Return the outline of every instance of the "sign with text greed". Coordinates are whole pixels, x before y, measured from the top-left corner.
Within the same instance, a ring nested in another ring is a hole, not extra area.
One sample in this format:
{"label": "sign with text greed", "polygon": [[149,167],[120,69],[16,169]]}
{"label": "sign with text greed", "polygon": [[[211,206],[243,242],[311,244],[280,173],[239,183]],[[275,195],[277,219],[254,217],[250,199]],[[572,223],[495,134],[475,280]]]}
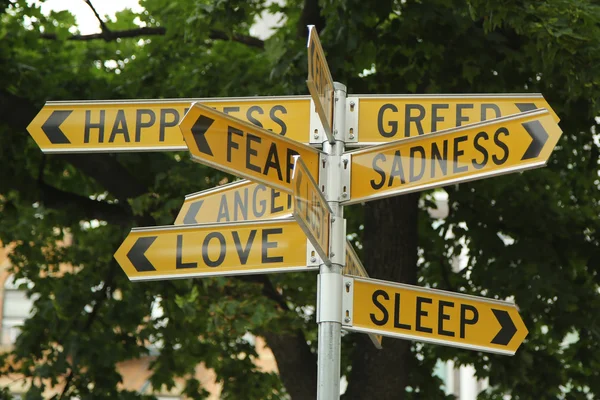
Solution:
{"label": "sign with text greed", "polygon": [[350,160],[350,200],[343,203],[348,204],[459,183],[544,166],[562,133],[552,115],[544,108],[484,122],[446,130],[422,136],[404,139],[347,153],[342,156]]}
{"label": "sign with text greed", "polygon": [[327,265],[331,264],[329,257],[329,243],[330,223],[332,211],[314,179],[301,158],[297,156],[295,162],[292,181],[293,185],[293,215],[315,248],[320,257]]}
{"label": "sign with text greed", "polygon": [[397,140],[489,120],[532,110],[545,108],[551,113],[554,120],[558,123],[559,119],[541,94],[434,94],[430,95],[357,95],[350,100],[357,104],[359,114],[358,119],[358,131],[359,145],[386,143]]}
{"label": "sign with text greed", "polygon": [[307,86],[315,104],[316,111],[320,118],[329,142],[334,143],[333,133],[334,84],[315,26],[309,25],[309,33],[307,46],[308,50],[308,69]]}
{"label": "sign with text greed", "polygon": [[300,142],[309,143],[310,117],[310,96],[283,96],[281,97],[253,97],[198,99],[124,100],[100,101],[65,101],[47,102],[30,124],[27,129],[42,151],[46,153],[74,153],[142,151],[184,151],[188,149],[177,126],[193,102],[199,102],[231,116],[243,119],[255,125]]}
{"label": "sign with text greed", "polygon": [[300,227],[293,218],[278,220],[154,227],[133,229],[116,252],[115,257],[131,281],[142,280],[159,280],[181,278],[300,271],[318,269],[318,264],[310,262],[308,254],[313,251]]}
{"label": "sign with text greed", "polygon": [[184,203],[175,221],[176,225],[188,224],[234,222],[260,220],[290,215],[292,211],[292,195],[272,188],[267,187],[263,184],[245,180],[241,180],[185,196]]}
{"label": "sign with text greed", "polygon": [[507,355],[513,355],[529,332],[523,322],[514,303],[506,302],[432,289],[365,278],[344,277],[343,306],[350,320],[344,320],[343,325],[344,329],[366,333],[375,333],[391,337],[415,340]]}
{"label": "sign with text greed", "polygon": [[291,179],[294,162],[293,157],[300,154],[312,175],[318,176],[319,151],[311,147],[286,138],[198,103],[194,103],[179,125],[185,141],[194,160],[235,175],[259,182],[271,187],[290,193],[292,189]]}

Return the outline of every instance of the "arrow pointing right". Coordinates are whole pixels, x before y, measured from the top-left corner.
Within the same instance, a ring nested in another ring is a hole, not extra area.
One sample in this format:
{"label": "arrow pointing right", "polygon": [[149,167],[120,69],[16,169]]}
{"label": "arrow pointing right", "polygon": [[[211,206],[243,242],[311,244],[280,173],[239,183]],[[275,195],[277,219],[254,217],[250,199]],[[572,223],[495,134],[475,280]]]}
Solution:
{"label": "arrow pointing right", "polygon": [[538,157],[549,137],[547,132],[539,121],[531,121],[522,124],[526,131],[531,136],[533,140],[520,160],[525,160],[534,158]]}
{"label": "arrow pointing right", "polygon": [[491,309],[493,313],[500,324],[501,328],[500,330],[492,340],[491,343],[501,345],[508,345],[513,337],[517,331],[517,329],[512,319],[507,311],[495,309]]}
{"label": "arrow pointing right", "polygon": [[127,257],[132,264],[135,269],[139,272],[146,271],[155,271],[155,268],[145,255],[145,253],[155,240],[156,240],[157,236],[152,236],[148,237],[142,237],[138,238],[134,244],[131,249],[127,254]]}
{"label": "arrow pointing right", "polygon": [[60,126],[65,120],[72,112],[72,110],[57,110],[52,112],[52,113],[48,119],[41,127],[42,130],[48,138],[52,144],[67,144],[71,143],[60,128]]}

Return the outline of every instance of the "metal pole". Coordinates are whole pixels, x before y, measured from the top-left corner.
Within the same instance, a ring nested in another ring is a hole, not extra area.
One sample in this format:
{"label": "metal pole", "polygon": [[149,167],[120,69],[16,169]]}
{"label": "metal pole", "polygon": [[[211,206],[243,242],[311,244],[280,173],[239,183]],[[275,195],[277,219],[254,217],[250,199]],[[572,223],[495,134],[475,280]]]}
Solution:
{"label": "metal pole", "polygon": [[333,212],[330,234],[330,254],[331,266],[321,264],[318,279],[317,318],[318,328],[318,377],[317,400],[338,400],[340,396],[340,376],[342,305],[342,269],[345,262],[345,221],[343,217],[343,208],[340,204],[342,190],[341,177],[342,162],[341,157],[344,151],[346,96],[346,85],[334,82],[334,121],[333,126],[335,143],[323,142],[323,151],[328,154],[326,169],[326,176],[320,180],[320,186],[325,187],[325,196]]}

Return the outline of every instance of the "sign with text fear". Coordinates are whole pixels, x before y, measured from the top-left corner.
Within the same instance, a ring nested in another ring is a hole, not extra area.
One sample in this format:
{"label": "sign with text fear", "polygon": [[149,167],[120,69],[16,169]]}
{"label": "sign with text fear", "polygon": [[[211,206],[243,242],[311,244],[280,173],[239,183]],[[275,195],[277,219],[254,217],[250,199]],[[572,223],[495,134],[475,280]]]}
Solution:
{"label": "sign with text fear", "polygon": [[371,279],[344,277],[345,288],[343,296],[344,311],[350,315],[350,322],[344,322],[344,329],[368,333],[376,333],[391,337],[415,340],[507,355],[513,355],[528,333],[515,305],[512,303],[432,289]]}
{"label": "sign with text fear", "polygon": [[47,102],[30,124],[27,129],[40,148],[46,153],[89,152],[158,151],[183,151],[188,149],[177,126],[193,102],[199,102],[224,113],[244,120],[277,134],[301,142],[309,143],[310,117],[310,98],[306,96],[286,96],[284,97],[265,97],[159,100],[132,100],[57,102]]}
{"label": "sign with text fear", "polygon": [[180,278],[300,271],[318,269],[318,264],[312,264],[307,255],[309,251],[307,239],[295,220],[289,218],[278,220],[241,222],[220,224],[206,224],[136,228],[132,230],[115,254],[115,258],[131,280],[160,280]]}
{"label": "sign with text fear", "polygon": [[308,69],[307,86],[315,104],[316,111],[320,118],[329,142],[334,143],[333,133],[334,84],[315,26],[309,25],[309,34],[307,46],[308,50]]}
{"label": "sign with text fear", "polygon": [[320,257],[326,264],[330,265],[329,254],[329,244],[330,222],[332,212],[318,185],[315,181],[308,169],[300,157],[295,157],[295,163],[292,180],[293,188],[293,215],[315,248]]}
{"label": "sign with text fear", "polygon": [[544,108],[480,123],[433,133],[423,136],[404,139],[347,153],[343,157],[350,158],[350,200],[344,203],[348,204],[459,183],[544,166],[559,139],[562,132],[550,113]]}
{"label": "sign with text fear", "polygon": [[318,176],[319,151],[311,147],[286,138],[198,103],[194,103],[192,107],[186,114],[179,126],[194,160],[241,177],[253,180],[288,193],[292,192],[291,178],[293,169],[293,156],[300,155],[313,175]]}
{"label": "sign with text fear", "polygon": [[185,196],[184,203],[175,221],[175,225],[206,223],[216,223],[246,221],[260,220],[290,215],[292,211],[292,195],[272,188],[267,187],[263,184],[253,182],[246,180],[242,180]]}
{"label": "sign with text fear", "polygon": [[548,109],[557,124],[559,119],[541,94],[465,94],[457,95],[440,94],[436,95],[360,95],[348,100],[358,104],[358,145],[385,143],[392,141],[484,121],[532,110],[544,108]]}

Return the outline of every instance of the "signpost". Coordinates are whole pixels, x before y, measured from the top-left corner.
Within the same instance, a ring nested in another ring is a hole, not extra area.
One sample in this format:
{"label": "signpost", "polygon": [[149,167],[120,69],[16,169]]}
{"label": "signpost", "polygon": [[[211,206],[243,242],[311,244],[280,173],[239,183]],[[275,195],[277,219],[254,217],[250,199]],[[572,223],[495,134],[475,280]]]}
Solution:
{"label": "signpost", "polygon": [[326,264],[330,264],[329,253],[330,222],[332,211],[310,172],[300,157],[295,157],[295,163],[292,180],[293,190],[293,216],[300,225],[302,229],[313,245],[321,258]]}
{"label": "signpost", "polygon": [[115,258],[131,281],[155,280],[226,275],[261,274],[266,273],[317,270],[319,266],[311,261],[310,254],[314,251],[295,220],[291,218],[277,220],[241,222],[217,224],[206,224],[136,228],[132,230],[115,254]]}
{"label": "signpost", "polygon": [[224,113],[247,121],[255,125],[299,142],[310,143],[311,100],[309,96],[283,96],[281,97],[262,97],[160,100],[65,101],[47,102],[30,124],[27,129],[44,153],[76,153],[144,151],[187,151],[178,124],[193,102],[199,102]]}
{"label": "signpost", "polygon": [[[333,82],[317,32],[309,26],[307,85],[311,96],[160,100],[48,102],[27,128],[44,153],[75,153],[189,150],[194,160],[247,179],[187,196],[174,226],[134,228],[114,255],[130,280],[152,280],[297,271],[319,270],[316,320],[318,324],[318,400],[339,399],[341,329],[367,333],[377,348],[381,348],[381,335],[509,355],[514,354],[528,333],[514,303],[371,279],[346,238],[345,205],[544,166],[561,135],[557,117],[541,94],[443,95],[382,95],[347,97],[345,85]],[[347,153],[346,145],[366,147]],[[322,144],[321,151],[302,143]]]}
{"label": "signpost", "polygon": [[353,146],[361,146],[384,143],[405,138],[418,136],[447,129],[485,121],[536,109],[546,108],[558,124],[559,119],[541,94],[436,94],[434,95],[359,95],[348,98],[350,105],[350,111],[358,113],[358,125],[353,134],[358,142],[349,144]]}
{"label": "signpost", "polygon": [[238,119],[226,115],[211,108],[195,102],[181,122],[179,126],[193,158],[196,161],[236,175],[259,182],[288,193],[292,192],[291,178],[293,167],[293,156],[301,155],[312,175],[317,175],[320,152],[312,147],[296,142]]}
{"label": "signpost", "polygon": [[422,136],[399,140],[387,144],[370,147],[345,154],[351,168],[343,171],[350,176],[350,199],[344,203],[349,204],[407,193],[539,167],[545,165],[562,132],[549,112],[544,109],[540,109]]}
{"label": "signpost", "polygon": [[292,195],[248,180],[241,180],[185,196],[184,203],[175,221],[176,225],[188,224],[234,222],[261,220],[291,215],[292,209]]}
{"label": "signpost", "polygon": [[322,122],[327,138],[330,143],[334,143],[333,129],[334,91],[334,84],[323,50],[316,29],[313,25],[309,25],[309,34],[307,46],[308,50],[308,72],[307,83],[308,89],[314,101],[317,112]]}
{"label": "signpost", "polygon": [[507,355],[513,355],[528,333],[515,305],[512,303],[432,289],[365,278],[344,277],[344,282],[346,289],[343,293],[344,312],[351,317],[344,320],[344,329],[360,332],[381,334],[385,336],[415,340]]}

